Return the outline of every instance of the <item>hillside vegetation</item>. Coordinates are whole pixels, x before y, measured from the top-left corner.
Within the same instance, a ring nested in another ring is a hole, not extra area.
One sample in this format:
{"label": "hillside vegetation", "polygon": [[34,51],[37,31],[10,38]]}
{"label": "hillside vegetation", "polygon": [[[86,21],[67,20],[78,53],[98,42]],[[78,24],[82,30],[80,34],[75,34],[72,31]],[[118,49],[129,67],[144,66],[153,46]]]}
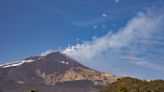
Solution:
{"label": "hillside vegetation", "polygon": [[136,78],[124,77],[126,78],[119,79],[117,82],[110,84],[102,89],[100,92],[164,92],[164,81],[162,80],[155,80],[149,81],[134,79]]}

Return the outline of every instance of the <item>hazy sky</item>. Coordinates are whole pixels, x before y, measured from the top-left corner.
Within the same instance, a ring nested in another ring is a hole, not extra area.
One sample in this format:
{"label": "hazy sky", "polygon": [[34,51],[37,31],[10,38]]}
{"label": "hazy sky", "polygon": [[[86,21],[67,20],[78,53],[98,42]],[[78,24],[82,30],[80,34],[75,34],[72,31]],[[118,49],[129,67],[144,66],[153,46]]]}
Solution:
{"label": "hazy sky", "polygon": [[82,63],[93,68],[106,72],[114,74],[118,76],[124,76],[128,75],[146,79],[164,79],[164,10],[164,0],[1,0],[0,3],[0,64],[12,61],[20,60],[26,57],[36,55],[40,55],[42,52],[42,55],[55,50],[59,50],[69,55],[77,60]]}

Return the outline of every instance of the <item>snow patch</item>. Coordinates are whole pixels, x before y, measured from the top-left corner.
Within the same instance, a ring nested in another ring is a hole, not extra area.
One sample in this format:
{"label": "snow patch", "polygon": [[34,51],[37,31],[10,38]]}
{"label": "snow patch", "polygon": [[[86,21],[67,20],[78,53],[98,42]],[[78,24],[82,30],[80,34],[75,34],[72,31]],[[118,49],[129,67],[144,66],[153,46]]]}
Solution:
{"label": "snow patch", "polygon": [[35,61],[33,60],[24,60],[20,61],[11,63],[3,64],[5,65],[0,65],[1,68],[5,68],[10,67],[17,66],[21,65],[26,62],[27,63]]}
{"label": "snow patch", "polygon": [[69,62],[61,61],[62,64],[67,64],[68,66]]}

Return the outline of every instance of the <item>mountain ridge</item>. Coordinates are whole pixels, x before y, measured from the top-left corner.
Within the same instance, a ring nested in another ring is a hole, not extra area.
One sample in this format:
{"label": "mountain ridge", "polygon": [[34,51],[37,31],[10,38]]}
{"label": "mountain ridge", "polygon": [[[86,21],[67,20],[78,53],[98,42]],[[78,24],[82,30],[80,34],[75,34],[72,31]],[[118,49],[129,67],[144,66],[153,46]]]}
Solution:
{"label": "mountain ridge", "polygon": [[36,84],[50,85],[54,85],[57,83],[70,81],[85,80],[93,81],[94,85],[104,85],[108,83],[112,83],[116,81],[117,81],[117,77],[111,74],[107,74],[90,68],[83,65],[78,62],[70,57],[62,53],[58,52],[53,52],[44,56],[34,56],[26,58],[21,62],[5,65],[1,65],[0,68],[0,83],[3,83],[12,81],[13,83],[24,84]]}

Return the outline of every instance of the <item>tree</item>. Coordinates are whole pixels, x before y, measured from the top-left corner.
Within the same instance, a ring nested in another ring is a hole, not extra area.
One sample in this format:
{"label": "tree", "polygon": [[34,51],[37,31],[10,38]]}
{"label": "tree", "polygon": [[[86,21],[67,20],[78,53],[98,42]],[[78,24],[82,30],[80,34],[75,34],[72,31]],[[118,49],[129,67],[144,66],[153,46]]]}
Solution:
{"label": "tree", "polygon": [[128,87],[122,86],[119,87],[117,92],[129,92],[127,88]]}
{"label": "tree", "polygon": [[122,78],[120,79],[116,82],[108,85],[101,90],[101,92],[164,92],[164,81],[162,80],[156,80],[148,81],[136,79],[135,78],[125,77],[126,78]]}

